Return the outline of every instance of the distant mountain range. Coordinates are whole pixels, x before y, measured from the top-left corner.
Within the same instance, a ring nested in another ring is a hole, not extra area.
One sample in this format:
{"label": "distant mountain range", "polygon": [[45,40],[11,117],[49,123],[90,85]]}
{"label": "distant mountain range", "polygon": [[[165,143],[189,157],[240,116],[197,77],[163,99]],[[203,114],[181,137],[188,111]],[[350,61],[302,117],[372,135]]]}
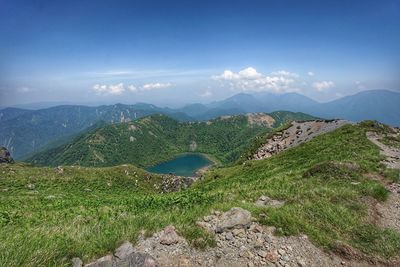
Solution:
{"label": "distant mountain range", "polygon": [[188,105],[178,110],[198,120],[206,120],[217,116],[231,114],[238,114],[250,112],[270,112],[278,110],[284,110],[296,112],[303,112],[312,115],[325,118],[340,118],[353,121],[370,120],[377,120],[381,122],[395,126],[400,126],[400,93],[386,90],[372,90],[358,93],[354,95],[348,96],[326,103],[321,103],[313,100],[303,95],[295,93],[279,94],[265,93],[247,94],[241,93],[221,101],[214,102],[208,105],[194,104]]}
{"label": "distant mountain range", "polygon": [[192,120],[186,114],[166,108],[160,108],[150,104],[144,104],[140,103],[133,105],[124,105],[120,104],[105,106],[94,107],[66,105],[37,110],[28,110],[13,108],[7,108],[0,111],[0,144],[8,148],[16,159],[20,159],[44,149],[47,145],[57,144],[68,140],[76,134],[92,126],[101,121],[108,123],[125,122],[133,120],[157,113],[165,114],[180,121]]}
{"label": "distant mountain range", "polygon": [[217,101],[209,104],[191,104],[178,109],[164,108],[149,104],[141,103],[130,105],[117,104],[94,107],[75,105],[65,105],[37,110],[31,110],[16,108],[7,108],[0,110],[0,144],[8,148],[16,159],[22,159],[47,148],[67,142],[77,134],[88,128],[92,127],[101,121],[108,123],[125,122],[138,119],[153,114],[163,114],[180,121],[201,121],[213,119],[219,116],[241,114],[252,112],[271,112],[281,110],[306,113],[320,118],[341,118],[356,121],[371,119],[395,126],[400,126],[400,93],[386,90],[372,90],[345,97],[326,103],[320,103],[298,93],[276,94],[268,93],[238,94],[221,101]]}

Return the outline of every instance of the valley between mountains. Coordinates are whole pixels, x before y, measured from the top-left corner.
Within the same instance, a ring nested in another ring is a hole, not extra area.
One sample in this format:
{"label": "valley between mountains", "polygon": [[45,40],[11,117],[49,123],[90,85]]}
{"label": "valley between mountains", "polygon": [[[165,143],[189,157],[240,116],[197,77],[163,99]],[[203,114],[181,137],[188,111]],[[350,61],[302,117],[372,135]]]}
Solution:
{"label": "valley between mountains", "polygon": [[[100,125],[91,128],[61,145],[50,148],[32,156],[25,162],[13,162],[6,149],[0,154],[4,162],[0,164],[0,262],[5,266],[115,266],[324,266],[400,266],[399,193],[400,130],[374,121],[355,123],[342,120],[323,120],[301,113],[275,112],[225,116],[202,122],[179,122],[165,115],[151,115],[135,121]],[[185,152],[204,153],[218,163],[194,179],[167,174],[150,173],[142,169]]]}

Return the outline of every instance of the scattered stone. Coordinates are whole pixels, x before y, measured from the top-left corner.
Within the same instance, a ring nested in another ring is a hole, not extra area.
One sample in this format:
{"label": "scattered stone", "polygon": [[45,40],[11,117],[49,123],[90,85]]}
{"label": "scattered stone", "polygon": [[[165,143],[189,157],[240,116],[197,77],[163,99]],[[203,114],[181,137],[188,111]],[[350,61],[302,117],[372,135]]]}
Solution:
{"label": "scattered stone", "polygon": [[233,229],[232,234],[235,236],[241,237],[245,235],[245,230],[243,229]]}
{"label": "scattered stone", "polygon": [[64,173],[64,169],[60,166],[59,166],[55,168],[54,167],[54,171],[59,174],[63,174]]}
{"label": "scattered stone", "polygon": [[278,252],[275,250],[271,250],[273,251],[269,251],[266,255],[265,257],[268,261],[273,262],[274,262],[274,263],[278,261],[279,257]]}
{"label": "scattered stone", "polygon": [[[118,260],[118,259],[114,260],[114,264],[112,267],[141,267],[159,267],[159,263],[152,257],[148,254],[146,253],[134,252],[129,255],[129,256],[122,260]],[[100,266],[98,267],[102,267],[104,266]]]}
{"label": "scattered stone", "polygon": [[83,265],[83,263],[81,259],[77,257],[75,257],[71,259],[72,263],[72,267],[82,267]]}
{"label": "scattered stone", "polygon": [[233,232],[227,232],[225,236],[225,239],[229,241],[233,239],[234,239],[234,237],[232,233]]}
{"label": "scattered stone", "polygon": [[268,197],[263,195],[255,202],[255,205],[259,207],[266,207],[264,206],[273,207],[279,207],[284,205],[286,203],[283,201],[272,199]]}
{"label": "scattered stone", "polygon": [[167,226],[163,231],[160,237],[160,243],[164,245],[170,245],[178,243],[180,240],[180,238],[176,232],[174,226],[170,225],[171,226]]}
{"label": "scattered stone", "polygon": [[192,265],[189,259],[185,257],[181,257],[179,258],[178,267],[191,267]]}
{"label": "scattered stone", "polygon": [[30,183],[30,184],[27,185],[27,188],[31,190],[34,190],[35,189],[35,185]]}
{"label": "scattered stone", "polygon": [[304,260],[303,259],[299,259],[298,261],[297,259],[297,263],[299,267],[306,267],[306,264]]}
{"label": "scattered stone", "polygon": [[6,149],[8,148],[2,147],[0,147],[0,163],[8,163],[10,164],[14,163],[14,162],[13,157],[12,159],[10,152]]}
{"label": "scattered stone", "polygon": [[266,251],[261,250],[261,251],[258,252],[258,255],[263,258],[266,258],[268,254]]}

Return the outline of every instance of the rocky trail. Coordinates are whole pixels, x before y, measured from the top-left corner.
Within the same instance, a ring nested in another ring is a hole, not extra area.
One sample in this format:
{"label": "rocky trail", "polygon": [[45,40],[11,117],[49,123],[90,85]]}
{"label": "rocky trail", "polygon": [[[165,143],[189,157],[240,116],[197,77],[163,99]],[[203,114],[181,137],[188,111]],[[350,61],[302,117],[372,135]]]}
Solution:
{"label": "rocky trail", "polygon": [[[400,169],[400,149],[388,146],[388,145],[383,144],[380,140],[384,137],[382,134],[375,132],[367,132],[367,136],[369,140],[379,147],[381,155],[385,156],[387,158],[382,162],[385,164],[390,168],[393,168]],[[398,137],[400,136],[400,132],[398,130],[394,129],[392,130],[396,133],[389,135],[393,137]]]}
{"label": "rocky trail", "polygon": [[[400,183],[390,183],[378,178],[384,185],[386,189],[390,192],[389,198],[384,202],[375,204],[373,213],[375,218],[375,223],[380,226],[386,228],[391,228],[400,231]],[[400,149],[383,144],[380,140],[385,137],[381,133],[375,132],[367,132],[367,136],[369,140],[380,148],[380,152],[385,158],[382,162],[390,168],[396,169],[400,169]],[[392,128],[393,133],[389,136],[396,137],[400,136],[400,132],[398,129]]]}
{"label": "rocky trail", "polygon": [[[374,266],[399,266],[394,262],[390,263],[364,257],[361,253],[348,246],[338,243],[335,254],[326,252],[312,244],[306,235],[284,237],[274,235],[275,228],[259,225],[251,216],[249,211],[239,208],[234,208],[224,213],[216,211],[211,215],[204,217],[197,225],[214,234],[217,244],[216,248],[209,248],[205,250],[199,250],[194,248],[182,237],[178,234],[173,226],[169,226],[149,238],[140,237],[136,245],[126,242],[116,249],[114,254],[107,255],[91,263],[84,265],[86,267],[131,267],[135,266],[152,267],[160,266],[169,267],[198,267],[202,266],[233,267],[271,266],[282,267],[330,266],[334,267],[345,266],[365,267]],[[73,258],[73,267],[83,267],[81,259]]]}
{"label": "rocky trail", "polygon": [[248,159],[254,159],[259,160],[270,157],[273,155],[285,150],[299,145],[312,139],[317,136],[334,130],[351,122],[344,120],[314,120],[312,121],[306,121],[302,122],[298,121],[293,121],[290,127],[280,132],[276,133],[270,138],[266,142],[266,143],[259,147],[255,154]]}

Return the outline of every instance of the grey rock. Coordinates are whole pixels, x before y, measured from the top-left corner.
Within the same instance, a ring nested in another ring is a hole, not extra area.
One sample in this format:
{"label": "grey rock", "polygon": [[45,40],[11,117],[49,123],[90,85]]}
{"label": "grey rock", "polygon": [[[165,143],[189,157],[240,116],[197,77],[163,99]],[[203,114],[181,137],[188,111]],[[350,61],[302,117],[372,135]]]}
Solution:
{"label": "grey rock", "polygon": [[107,255],[91,263],[85,265],[85,267],[113,267],[113,256],[111,255]]}
{"label": "grey rock", "polygon": [[159,267],[159,263],[152,257],[148,254],[146,253],[142,253],[134,252],[130,254],[130,255],[123,259],[115,259],[113,267]]}
{"label": "grey rock", "polygon": [[268,197],[263,195],[255,202],[255,205],[258,207],[262,207],[266,206],[271,207],[279,207],[285,204],[285,202],[283,201],[272,199]]}
{"label": "grey rock", "polygon": [[83,265],[83,263],[81,259],[77,257],[75,257],[71,259],[72,265],[72,267],[82,267]]}
{"label": "grey rock", "polygon": [[251,224],[251,216],[250,212],[241,208],[235,207],[233,208],[227,212],[223,213],[217,226],[217,232],[223,231],[227,229],[231,229],[246,228]]}
{"label": "grey rock", "polygon": [[13,157],[12,159],[10,152],[6,149],[8,148],[3,147],[0,147],[0,163],[14,163]]}
{"label": "grey rock", "polygon": [[134,249],[132,244],[130,242],[126,241],[119,247],[115,250],[114,255],[116,257],[119,259],[123,259],[127,258],[130,254],[134,253]]}
{"label": "grey rock", "polygon": [[170,245],[178,243],[180,241],[180,237],[178,235],[175,230],[175,227],[170,225],[171,226],[167,226],[163,231],[160,237],[160,243],[164,245]]}

